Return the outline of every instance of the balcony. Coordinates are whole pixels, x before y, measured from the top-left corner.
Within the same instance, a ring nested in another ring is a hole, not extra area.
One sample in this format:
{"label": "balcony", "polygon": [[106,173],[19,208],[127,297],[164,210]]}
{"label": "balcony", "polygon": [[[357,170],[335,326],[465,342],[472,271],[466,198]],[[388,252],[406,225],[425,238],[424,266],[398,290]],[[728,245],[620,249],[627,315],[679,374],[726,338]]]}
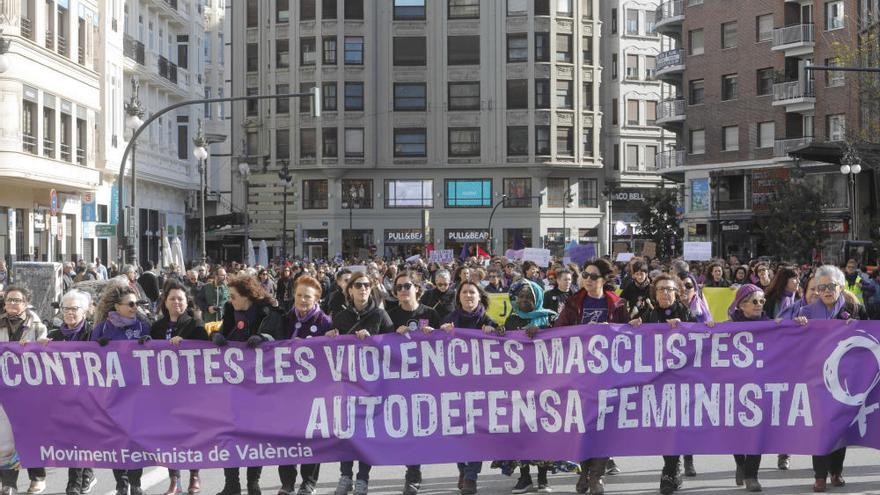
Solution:
{"label": "balcony", "polygon": [[45,138],[43,140],[43,153],[42,151],[43,156],[54,159],[56,155],[55,150],[55,141],[51,139]]}
{"label": "balcony", "polygon": [[21,20],[21,36],[28,39],[32,41],[34,40],[33,27],[33,20],[28,18],[22,17]]}
{"label": "balcony", "polygon": [[660,172],[669,171],[683,167],[685,162],[685,156],[686,152],[683,150],[669,150],[671,151],[666,151],[656,154],[655,161],[656,170]]}
{"label": "balcony", "polygon": [[799,148],[810,144],[814,141],[814,137],[810,136],[806,136],[804,137],[781,139],[776,140],[774,146],[774,157],[787,158],[789,152]]}
{"label": "balcony", "polygon": [[718,211],[736,211],[745,210],[749,208],[745,198],[735,198],[733,199],[728,199],[724,200],[720,199],[716,201],[714,205]]}
{"label": "balcony", "polygon": [[665,34],[677,32],[681,31],[681,26],[684,19],[684,4],[683,0],[670,0],[662,3],[656,10],[656,31],[661,34]]}
{"label": "balcony", "polygon": [[145,48],[143,43],[128,35],[124,35],[123,46],[123,55],[141,65],[145,65]]}
{"label": "balcony", "polygon": [[62,161],[70,162],[72,161],[71,148],[70,144],[67,144],[63,142],[60,145],[61,154],[60,155]]}
{"label": "balcony", "polygon": [[86,165],[86,152],[84,148],[78,147],[76,149],[76,163],[80,165]]}
{"label": "balcony", "polygon": [[37,139],[35,135],[27,134],[22,133],[22,149],[24,152],[36,155],[37,153]]}
{"label": "balcony", "polygon": [[814,80],[809,80],[805,82],[800,80],[792,81],[774,84],[773,89],[773,106],[786,106],[786,112],[803,112],[815,109],[815,103]]}
{"label": "balcony", "polygon": [[677,79],[685,69],[684,56],[684,51],[680,49],[676,49],[663,52],[658,55],[656,61],[656,76],[660,79]]}
{"label": "balcony", "polygon": [[52,31],[47,29],[45,33],[45,47],[50,50],[54,50],[55,48],[54,40],[54,36]]}
{"label": "balcony", "polygon": [[61,55],[66,57],[68,55],[66,38],[63,35],[59,34],[57,38],[57,53]]}
{"label": "balcony", "polygon": [[661,125],[675,123],[680,123],[684,122],[686,115],[686,103],[684,99],[669,99],[659,102],[656,124]]}
{"label": "balcony", "polygon": [[784,51],[786,57],[800,56],[808,54],[813,52],[815,42],[814,35],[814,24],[799,24],[775,29],[774,28],[772,51]]}

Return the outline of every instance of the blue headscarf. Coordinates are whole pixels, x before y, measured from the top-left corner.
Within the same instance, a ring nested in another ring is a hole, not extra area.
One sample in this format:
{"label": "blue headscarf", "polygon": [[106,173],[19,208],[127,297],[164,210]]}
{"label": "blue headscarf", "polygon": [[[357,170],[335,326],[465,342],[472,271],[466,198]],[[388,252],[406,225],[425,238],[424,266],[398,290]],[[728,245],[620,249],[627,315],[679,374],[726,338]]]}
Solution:
{"label": "blue headscarf", "polygon": [[[556,316],[556,312],[543,308],[544,292],[540,285],[530,280],[524,278],[511,285],[509,292],[509,297],[513,312],[523,319],[529,321],[529,324],[541,328],[548,328],[550,325],[550,316]],[[534,297],[535,305],[535,309],[529,312],[525,312],[520,309],[517,304],[517,295],[524,286],[528,286],[531,290]]]}

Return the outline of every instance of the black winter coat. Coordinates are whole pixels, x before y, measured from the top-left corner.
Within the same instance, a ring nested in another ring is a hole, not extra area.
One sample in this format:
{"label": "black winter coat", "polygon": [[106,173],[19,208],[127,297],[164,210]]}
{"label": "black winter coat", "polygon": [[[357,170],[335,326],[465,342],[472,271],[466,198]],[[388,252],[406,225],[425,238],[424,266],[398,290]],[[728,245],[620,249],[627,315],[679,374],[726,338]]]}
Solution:
{"label": "black winter coat", "polygon": [[93,325],[90,321],[86,320],[83,327],[78,334],[73,335],[74,339],[70,339],[65,337],[61,329],[56,329],[48,333],[47,338],[51,341],[89,341]]}
{"label": "black winter coat", "polygon": [[394,331],[394,326],[387,312],[383,309],[377,306],[371,297],[367,306],[364,310],[359,312],[352,305],[332,315],[332,320],[334,328],[338,330],[340,335],[351,334],[359,330],[366,330],[372,335],[376,335],[384,333],[389,333]]}
{"label": "black winter coat", "polygon": [[222,327],[220,331],[225,338],[230,341],[245,342],[250,336],[259,335],[276,340],[280,340],[284,338],[283,323],[284,314],[281,309],[273,307],[264,303],[254,303],[256,316],[254,320],[247,328],[240,330],[236,328],[235,311],[231,303],[227,302],[224,307]]}
{"label": "black winter coat", "polygon": [[[171,338],[179,336],[185,340],[210,340],[204,326],[203,320],[197,319],[186,313],[179,316],[174,329],[171,334]],[[152,324],[151,329],[151,338],[155,340],[165,340],[170,323],[170,319],[166,316],[162,316],[159,320]]]}

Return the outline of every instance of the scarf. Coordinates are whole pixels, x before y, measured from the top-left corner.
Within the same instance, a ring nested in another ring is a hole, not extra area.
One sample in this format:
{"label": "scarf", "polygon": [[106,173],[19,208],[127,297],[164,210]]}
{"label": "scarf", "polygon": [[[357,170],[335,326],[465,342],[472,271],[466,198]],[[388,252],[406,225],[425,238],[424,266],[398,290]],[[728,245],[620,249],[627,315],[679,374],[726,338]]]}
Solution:
{"label": "scarf", "polygon": [[834,304],[833,308],[829,311],[820,298],[815,302],[801,308],[798,316],[804,316],[811,320],[815,319],[824,320],[836,319],[839,314],[843,309],[845,305],[845,299],[842,293]]}
{"label": "scarf", "polygon": [[[543,289],[537,284],[530,280],[523,280],[514,283],[509,292],[509,297],[512,309],[519,317],[529,322],[529,326],[535,326],[539,328],[548,328],[550,325],[550,317],[556,315],[556,312],[543,308],[543,299],[544,301]],[[528,312],[522,311],[517,304],[517,294],[521,291],[523,287],[529,287],[532,293],[536,308]]]}
{"label": "scarf", "polygon": [[301,317],[300,316],[296,308],[294,306],[289,312],[291,318],[294,322],[303,323],[307,322],[314,318],[319,310],[320,310],[319,305],[316,304]]}
{"label": "scarf", "polygon": [[779,300],[773,316],[775,318],[780,318],[791,319],[796,299],[795,298],[795,293],[785,291],[782,298]]}
{"label": "scarf", "polygon": [[60,329],[63,335],[66,340],[73,340],[73,337],[79,333],[83,328],[85,324],[85,318],[83,318],[76,326],[72,328],[68,327],[66,323],[62,325]]}
{"label": "scarf", "polygon": [[485,309],[481,302],[473,312],[468,312],[459,307],[456,308],[447,318],[447,320],[453,322],[456,327],[474,329],[481,328],[477,325],[483,318],[485,314]]}
{"label": "scarf", "polygon": [[135,325],[138,321],[137,318],[128,318],[121,315],[115,311],[110,311],[108,314],[106,319],[116,328],[121,329]]}
{"label": "scarf", "polygon": [[704,323],[708,321],[713,321],[713,317],[706,301],[702,293],[700,286],[692,275],[688,275],[687,278],[694,286],[694,297],[690,300],[689,309],[698,323]]}

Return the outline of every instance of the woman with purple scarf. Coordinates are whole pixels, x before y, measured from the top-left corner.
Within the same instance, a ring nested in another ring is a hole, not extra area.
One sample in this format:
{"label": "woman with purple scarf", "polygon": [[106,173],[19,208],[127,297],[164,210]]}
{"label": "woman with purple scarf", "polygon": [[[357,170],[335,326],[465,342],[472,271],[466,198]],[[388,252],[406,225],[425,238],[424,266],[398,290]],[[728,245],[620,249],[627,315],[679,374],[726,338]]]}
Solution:
{"label": "woman with purple scarf", "polygon": [[[855,302],[847,301],[843,293],[846,286],[846,280],[842,271],[834,265],[823,265],[817,269],[814,276],[819,299],[813,303],[800,308],[798,315],[810,320],[844,320],[848,322],[866,319],[865,307]],[[845,485],[845,481],[842,476],[842,471],[847,448],[843,447],[825,455],[812,455],[812,460],[815,482],[812,488],[814,492],[825,492],[827,488],[827,479],[830,475],[831,484],[835,487],[841,487]]]}
{"label": "woman with purple scarf", "polygon": [[687,306],[697,323],[705,323],[714,321],[705,298],[695,277],[691,274],[688,274],[681,279],[683,289],[682,300]]}
{"label": "woman with purple scarf", "polygon": [[776,274],[766,290],[766,304],[764,308],[767,315],[773,319],[793,319],[801,306],[801,295],[799,277],[796,271],[789,267],[782,267]]}

